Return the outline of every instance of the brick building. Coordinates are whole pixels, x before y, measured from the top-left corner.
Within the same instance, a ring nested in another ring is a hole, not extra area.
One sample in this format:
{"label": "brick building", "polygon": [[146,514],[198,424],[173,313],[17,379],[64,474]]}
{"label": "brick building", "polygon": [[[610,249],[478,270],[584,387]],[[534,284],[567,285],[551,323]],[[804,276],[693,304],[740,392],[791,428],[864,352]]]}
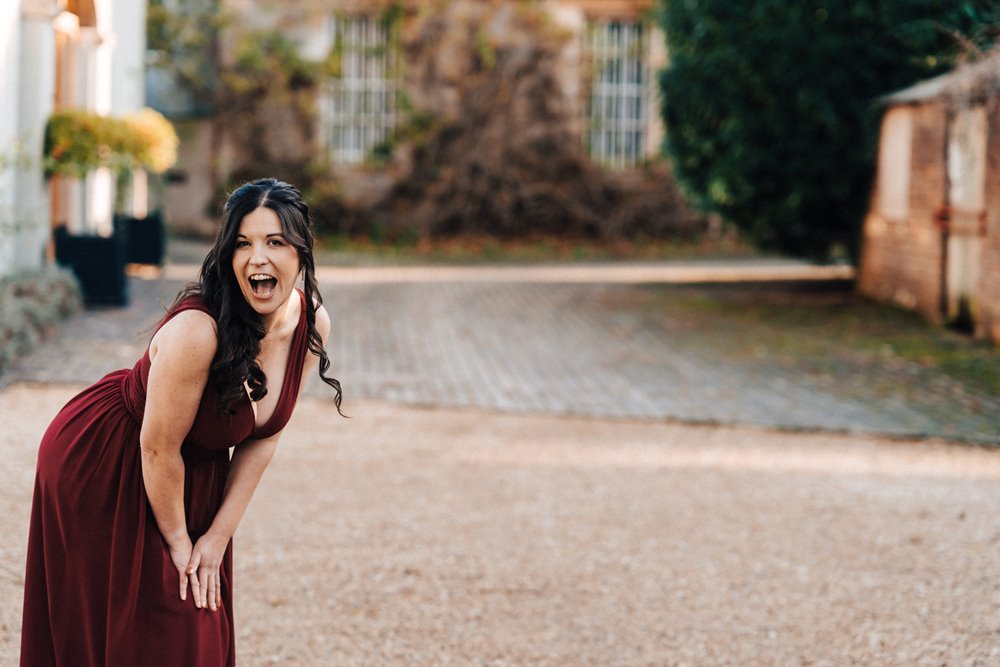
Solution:
{"label": "brick building", "polygon": [[884,98],[887,107],[882,121],[877,170],[869,212],[865,220],[858,284],[861,294],[915,310],[932,322],[950,324],[973,331],[978,337],[1000,342],[1000,104],[1000,52]]}

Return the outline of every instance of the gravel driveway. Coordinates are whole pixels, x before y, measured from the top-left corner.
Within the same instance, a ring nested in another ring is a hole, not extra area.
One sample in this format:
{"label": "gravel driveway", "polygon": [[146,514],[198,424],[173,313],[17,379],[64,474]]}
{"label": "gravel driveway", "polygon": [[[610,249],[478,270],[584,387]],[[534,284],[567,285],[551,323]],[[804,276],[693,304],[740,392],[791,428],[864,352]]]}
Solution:
{"label": "gravel driveway", "polygon": [[[237,649],[241,665],[1000,665],[1000,456],[993,450],[942,443],[781,432],[745,427],[693,426],[654,421],[506,414],[469,409],[425,409],[355,401],[350,421],[332,417],[328,402],[308,398],[301,403],[235,543]],[[0,544],[0,665],[15,664],[18,646],[25,537],[35,449],[48,420],[78,386],[15,384],[0,392],[0,457],[0,528],[7,537]]]}

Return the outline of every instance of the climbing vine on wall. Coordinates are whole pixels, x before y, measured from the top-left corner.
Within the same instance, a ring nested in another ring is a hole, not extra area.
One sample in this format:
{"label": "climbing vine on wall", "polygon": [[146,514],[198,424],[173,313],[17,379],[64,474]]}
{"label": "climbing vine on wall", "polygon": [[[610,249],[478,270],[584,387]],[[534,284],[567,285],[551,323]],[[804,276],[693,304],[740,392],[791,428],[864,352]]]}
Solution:
{"label": "climbing vine on wall", "polygon": [[[453,234],[471,232],[508,236],[539,232],[603,237],[692,234],[704,229],[704,218],[692,212],[677,191],[667,166],[656,162],[628,175],[608,172],[591,163],[580,136],[581,100],[568,99],[562,79],[564,49],[573,36],[555,24],[541,3],[512,3],[499,0],[456,0],[413,12],[393,2],[376,17],[391,35],[389,43],[370,47],[397,50],[392,76],[397,82],[394,131],[374,147],[361,169],[384,188],[363,198],[347,196],[317,137],[318,105],[329,80],[343,75],[345,53],[339,41],[317,61],[305,58],[299,45],[279,28],[257,29],[242,25],[234,16],[216,12],[205,19],[211,41],[190,34],[190,26],[199,24],[198,11],[168,12],[159,0],[152,0],[150,44],[163,56],[154,60],[164,67],[174,67],[192,96],[211,108],[215,186],[220,194],[238,181],[268,173],[299,184],[313,203],[319,223],[348,234],[378,228],[388,236]],[[312,22],[332,19],[327,5],[303,3],[294,10]],[[192,52],[172,63],[171,56],[180,44]],[[224,146],[230,148],[225,165],[220,158]],[[227,44],[223,57],[218,44]]]}

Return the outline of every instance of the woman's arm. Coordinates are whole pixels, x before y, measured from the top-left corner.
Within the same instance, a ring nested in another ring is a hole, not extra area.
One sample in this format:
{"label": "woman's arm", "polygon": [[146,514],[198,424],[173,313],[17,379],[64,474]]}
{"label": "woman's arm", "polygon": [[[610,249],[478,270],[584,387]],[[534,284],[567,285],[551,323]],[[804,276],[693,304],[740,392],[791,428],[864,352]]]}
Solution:
{"label": "woman's arm", "polygon": [[192,589],[197,607],[208,607],[215,612],[221,602],[221,591],[219,574],[225,551],[243,516],[266,468],[272,459],[280,436],[280,432],[268,438],[244,442],[234,449],[222,503],[208,531],[199,539],[192,549],[187,571],[192,577]]}
{"label": "woman's arm", "polygon": [[[203,607],[207,606],[214,611],[221,602],[221,589],[219,579],[219,572],[226,548],[235,533],[265,470],[273,458],[281,432],[265,439],[248,441],[235,448],[222,503],[209,529],[194,545],[187,570],[189,574],[193,574],[192,583],[196,606]],[[329,317],[323,306],[317,306],[316,326],[325,346],[330,329]],[[306,360],[303,368],[300,391],[317,362],[316,357],[309,355]]]}
{"label": "woman's arm", "polygon": [[186,600],[187,578],[184,569],[191,550],[191,542],[187,532],[183,497],[184,489],[184,463],[180,452],[183,441],[194,421],[217,345],[214,321],[206,314],[199,311],[185,311],[167,322],[156,335],[150,347],[151,363],[147,385],[147,395],[140,435],[142,477],[146,493],[159,529],[169,547],[172,559],[179,572],[180,598]]}

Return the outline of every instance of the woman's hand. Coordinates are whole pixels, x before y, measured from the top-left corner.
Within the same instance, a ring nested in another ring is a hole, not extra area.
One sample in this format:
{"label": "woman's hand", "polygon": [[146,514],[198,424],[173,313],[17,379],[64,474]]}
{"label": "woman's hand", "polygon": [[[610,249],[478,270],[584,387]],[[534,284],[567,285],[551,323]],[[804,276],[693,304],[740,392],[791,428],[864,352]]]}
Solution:
{"label": "woman's hand", "polygon": [[187,568],[191,558],[193,548],[191,540],[186,534],[168,544],[169,553],[172,562],[179,574],[179,594],[182,601],[186,600],[188,579]]}
{"label": "woman's hand", "polygon": [[198,539],[193,548],[186,569],[186,574],[190,579],[196,607],[202,608],[209,607],[213,612],[217,610],[222,601],[220,570],[229,539],[213,533],[209,532]]}

